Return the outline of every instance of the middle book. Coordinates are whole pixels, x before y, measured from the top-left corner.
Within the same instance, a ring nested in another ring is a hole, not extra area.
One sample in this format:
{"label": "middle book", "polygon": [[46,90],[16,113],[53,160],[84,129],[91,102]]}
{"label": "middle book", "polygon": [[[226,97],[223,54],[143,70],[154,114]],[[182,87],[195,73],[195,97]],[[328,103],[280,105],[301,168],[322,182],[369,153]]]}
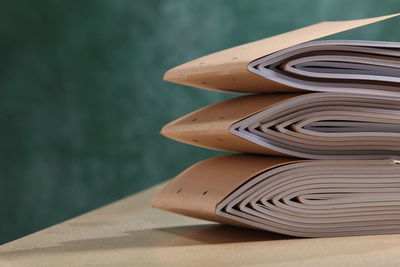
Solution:
{"label": "middle book", "polygon": [[164,126],[161,133],[170,138],[181,142],[212,149],[297,157],[312,159],[382,159],[400,155],[400,98],[386,96],[366,95],[342,93],[319,93],[285,94],[251,95],[234,98],[199,109]]}

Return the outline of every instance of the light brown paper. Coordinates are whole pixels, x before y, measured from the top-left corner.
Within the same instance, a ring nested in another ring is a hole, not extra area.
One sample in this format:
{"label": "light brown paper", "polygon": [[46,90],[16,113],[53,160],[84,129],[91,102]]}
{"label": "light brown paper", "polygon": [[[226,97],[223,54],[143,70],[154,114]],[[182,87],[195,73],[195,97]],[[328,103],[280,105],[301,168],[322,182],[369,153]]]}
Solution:
{"label": "light brown paper", "polygon": [[235,98],[208,106],[198,110],[169,123],[162,128],[161,133],[167,137],[182,142],[198,146],[220,150],[235,151],[276,155],[284,155],[278,152],[270,150],[236,136],[229,132],[229,127],[236,122],[241,120],[269,107],[295,97],[299,94],[277,94],[275,95],[252,95]]}
{"label": "light brown paper", "polygon": [[373,18],[347,21],[323,22],[268,38],[238,46],[208,55],[173,68],[165,73],[164,80],[177,83],[209,90],[239,92],[305,92],[302,89],[294,88],[266,79],[248,71],[248,65],[254,60],[286,48],[341,32],[346,31],[362,26],[391,18],[400,14],[394,14],[392,15],[384,16]]}
{"label": "light brown paper", "polygon": [[192,217],[270,231],[289,235],[307,237],[319,237],[399,233],[400,187],[399,169],[396,162],[390,159],[376,160],[302,160],[241,154],[234,154],[208,159],[193,166],[180,174],[162,189],[153,199],[153,207]]}
{"label": "light brown paper", "polygon": [[251,95],[234,98],[202,108],[172,122],[162,128],[161,133],[171,139],[197,146],[220,150],[255,153],[313,159],[381,159],[400,156],[400,110],[399,105],[400,99],[387,96],[378,96],[354,94],[332,93],[290,94],[275,94]]}
{"label": "light brown paper", "polygon": [[216,215],[216,206],[226,197],[241,185],[259,173],[277,166],[296,161],[295,159],[279,157],[268,157],[255,155],[237,154],[232,155],[226,155],[205,160],[198,163],[184,171],[173,179],[158,193],[153,197],[152,204],[153,207],[196,218],[237,225],[243,225],[235,221]]}

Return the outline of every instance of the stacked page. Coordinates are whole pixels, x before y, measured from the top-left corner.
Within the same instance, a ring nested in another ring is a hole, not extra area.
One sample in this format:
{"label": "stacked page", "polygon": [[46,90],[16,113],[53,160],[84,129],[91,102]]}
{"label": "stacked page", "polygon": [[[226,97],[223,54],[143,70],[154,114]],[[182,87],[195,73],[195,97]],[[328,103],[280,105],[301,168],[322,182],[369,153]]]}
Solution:
{"label": "stacked page", "polygon": [[228,92],[261,93],[237,97],[205,107],[173,121],[163,127],[162,134],[175,140],[197,146],[220,150],[253,153],[249,154],[233,154],[205,160],[189,168],[170,181],[153,199],[154,207],[188,216],[296,236],[317,237],[400,233],[400,43],[372,41],[328,40],[316,40],[333,34],[398,16],[396,14],[376,18],[337,22],[324,22],[294,31],[225,50],[185,63],[166,72],[165,80],[205,89]]}
{"label": "stacked page", "polygon": [[291,47],[261,58],[250,63],[248,67],[249,71],[267,79],[289,86],[312,91],[322,91],[388,95],[400,95],[400,43],[394,42],[360,41],[316,41],[302,44]]}
{"label": "stacked page", "polygon": [[261,40],[249,43],[211,54],[178,66],[166,72],[164,79],[168,81],[205,89],[230,92],[258,93],[316,91],[383,94],[399,93],[398,69],[399,53],[399,43],[368,41],[314,41],[320,38],[399,16],[395,14],[376,18],[349,21],[329,22],[324,22]]}
{"label": "stacked page", "polygon": [[294,236],[313,237],[400,233],[400,168],[395,160],[299,160],[295,159],[238,154],[209,159],[194,165],[175,178],[152,199],[154,207],[198,218],[265,230]]}
{"label": "stacked page", "polygon": [[235,98],[203,108],[168,124],[161,131],[164,135],[178,141],[209,148],[224,150],[291,156],[313,159],[381,159],[393,156],[400,156],[400,98],[380,96],[338,93],[314,93],[297,95],[290,94],[254,95]]}

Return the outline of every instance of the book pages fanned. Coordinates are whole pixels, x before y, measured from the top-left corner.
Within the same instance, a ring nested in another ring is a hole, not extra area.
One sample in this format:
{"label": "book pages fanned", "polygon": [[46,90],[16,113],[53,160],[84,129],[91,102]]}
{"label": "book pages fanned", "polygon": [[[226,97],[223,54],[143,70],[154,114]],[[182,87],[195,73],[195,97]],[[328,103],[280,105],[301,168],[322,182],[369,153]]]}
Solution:
{"label": "book pages fanned", "polygon": [[199,163],[186,170],[172,180],[153,199],[153,206],[162,209],[188,216],[220,222],[271,231],[288,235],[307,237],[320,237],[400,233],[400,168],[393,159],[377,160],[303,160],[284,158],[275,158],[252,155],[237,154],[212,158]]}
{"label": "book pages fanned", "polygon": [[395,95],[400,95],[399,82],[400,77],[399,64],[399,44],[394,42],[362,41],[314,41],[327,36],[398,16],[398,14],[374,18],[348,21],[324,22],[261,40],[238,46],[208,55],[176,67],[166,72],[164,78],[168,81],[205,89],[221,91],[253,93],[262,92],[268,93],[275,92],[322,91]]}

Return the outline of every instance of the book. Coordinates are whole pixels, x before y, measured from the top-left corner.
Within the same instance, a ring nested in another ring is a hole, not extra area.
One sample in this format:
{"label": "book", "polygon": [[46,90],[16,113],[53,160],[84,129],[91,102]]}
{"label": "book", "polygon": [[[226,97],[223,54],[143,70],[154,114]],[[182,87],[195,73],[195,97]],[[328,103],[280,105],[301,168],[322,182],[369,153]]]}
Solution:
{"label": "book", "polygon": [[315,41],[330,35],[396,17],[400,14],[395,14],[374,18],[348,21],[326,22],[320,23],[286,33],[231,48],[202,57],[168,70],[163,77],[168,81],[205,89],[230,92],[262,93],[319,91],[378,94],[399,95],[399,43],[393,42],[366,41],[358,40],[331,40]]}
{"label": "book", "polygon": [[270,94],[241,96],[208,106],[193,112],[168,124],[162,128],[161,133],[166,136],[175,140],[193,145],[220,150],[298,157],[312,159],[380,159],[395,156],[400,156],[400,98],[382,96],[340,93],[322,93],[292,94]]}
{"label": "book", "polygon": [[398,16],[394,14],[375,18],[336,22],[325,22],[211,54],[176,67],[166,72],[165,80],[204,89],[227,92],[253,93],[210,105],[170,122],[162,128],[161,133],[165,136],[184,143],[207,148],[241,153],[222,156],[205,160],[194,165],[172,179],[152,200],[153,207],[180,214],[213,221],[303,237],[319,237],[400,233],[400,43],[394,42],[351,40],[317,40],[327,36]]}
{"label": "book", "polygon": [[202,161],[184,171],[168,183],[152,200],[153,207],[188,216],[223,223],[275,232],[292,236],[309,237],[321,237],[400,233],[400,169],[397,161],[391,159],[375,160],[311,160],[243,154],[234,154],[216,157]]}

